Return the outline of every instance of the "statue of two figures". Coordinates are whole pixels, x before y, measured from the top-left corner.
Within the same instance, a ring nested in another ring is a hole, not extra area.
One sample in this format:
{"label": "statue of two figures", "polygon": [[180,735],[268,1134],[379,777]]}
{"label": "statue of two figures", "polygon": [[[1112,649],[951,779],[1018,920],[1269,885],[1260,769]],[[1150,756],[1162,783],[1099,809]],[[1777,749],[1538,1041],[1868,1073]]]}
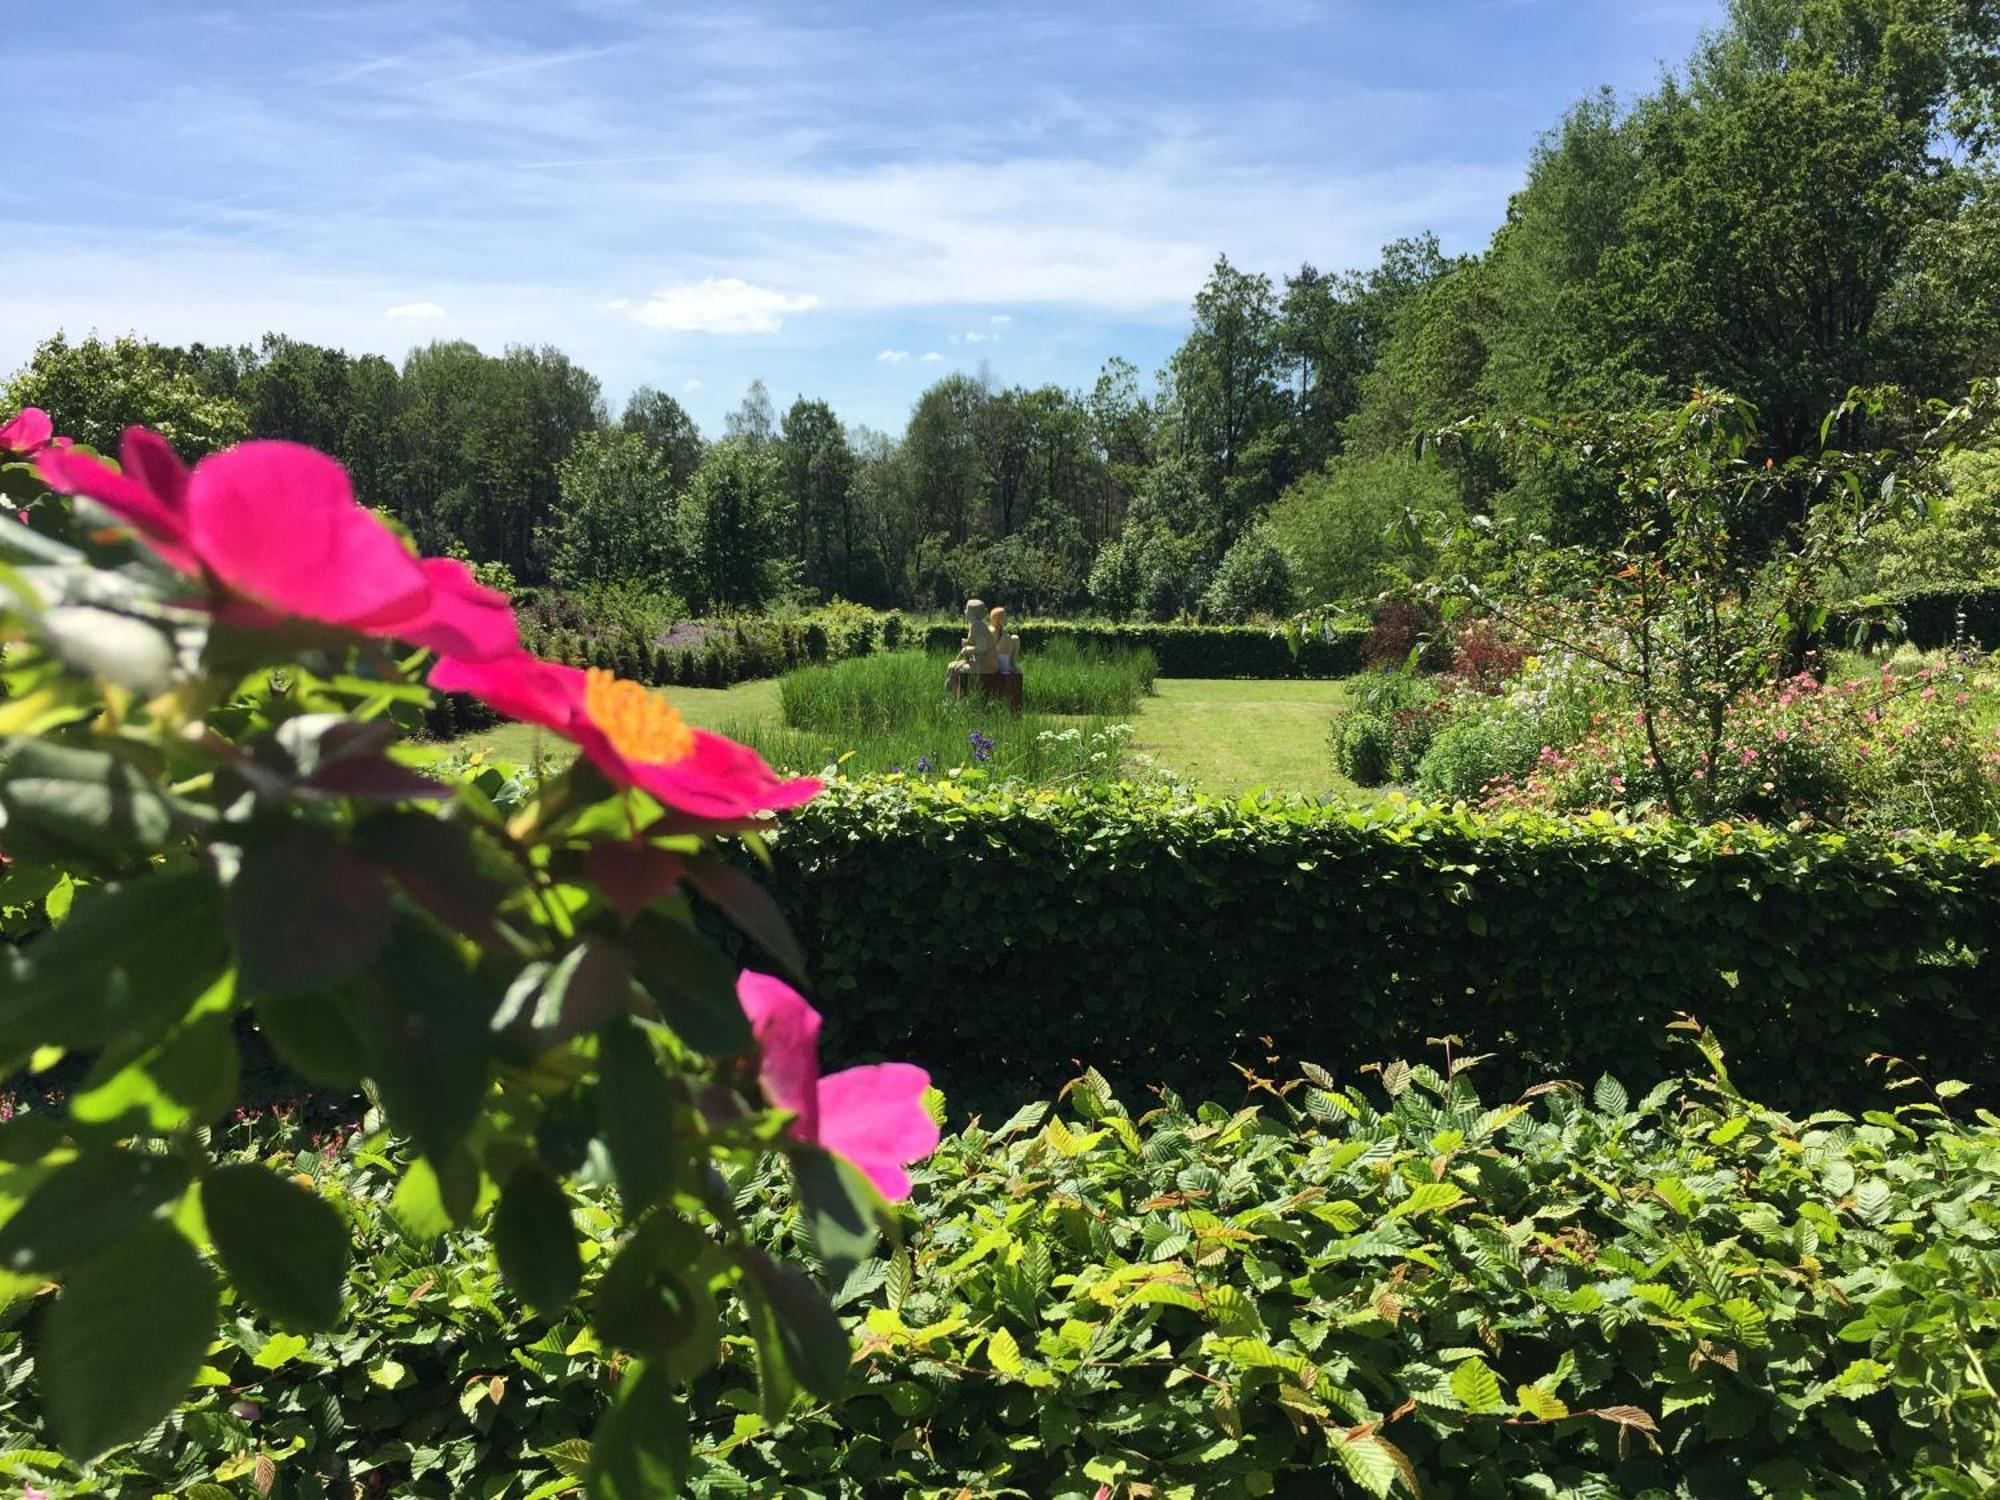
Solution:
{"label": "statue of two figures", "polygon": [[956,658],[948,665],[948,689],[954,698],[964,698],[970,682],[976,681],[983,696],[1002,698],[1018,713],[1022,705],[1021,641],[1019,635],[1007,631],[1007,611],[998,605],[989,611],[982,600],[972,599],[965,604],[967,635]]}

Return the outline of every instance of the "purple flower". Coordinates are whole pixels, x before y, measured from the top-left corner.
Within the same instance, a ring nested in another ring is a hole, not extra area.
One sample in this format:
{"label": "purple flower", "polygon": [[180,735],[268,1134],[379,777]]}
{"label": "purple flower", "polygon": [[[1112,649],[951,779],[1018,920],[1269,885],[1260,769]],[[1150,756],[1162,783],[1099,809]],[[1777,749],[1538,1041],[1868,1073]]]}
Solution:
{"label": "purple flower", "polygon": [[933,766],[932,758],[927,754],[919,756],[915,769],[920,773],[926,773],[932,770]]}
{"label": "purple flower", "polygon": [[982,763],[990,760],[994,744],[994,740],[977,730],[970,732],[969,740],[975,760]]}

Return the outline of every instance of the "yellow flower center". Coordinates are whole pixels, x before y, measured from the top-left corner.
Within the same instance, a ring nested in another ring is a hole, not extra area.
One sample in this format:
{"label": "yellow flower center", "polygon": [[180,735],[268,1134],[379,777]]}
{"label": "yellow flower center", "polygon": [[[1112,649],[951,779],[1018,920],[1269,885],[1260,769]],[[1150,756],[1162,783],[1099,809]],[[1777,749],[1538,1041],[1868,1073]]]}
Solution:
{"label": "yellow flower center", "polygon": [[618,678],[609,671],[593,667],[587,671],[583,707],[588,718],[603,732],[619,755],[629,761],[653,764],[671,764],[689,756],[695,749],[694,735],[673,707],[638,683]]}

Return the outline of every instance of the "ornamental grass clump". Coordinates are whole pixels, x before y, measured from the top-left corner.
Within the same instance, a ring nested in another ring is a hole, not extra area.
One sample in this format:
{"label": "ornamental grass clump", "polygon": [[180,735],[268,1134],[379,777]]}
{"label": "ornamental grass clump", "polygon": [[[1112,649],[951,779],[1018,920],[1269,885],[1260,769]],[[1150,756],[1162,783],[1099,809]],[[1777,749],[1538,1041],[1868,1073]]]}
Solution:
{"label": "ornamental grass clump", "polygon": [[[248,442],[187,466],[152,432],[127,431],[117,463],[68,442],[31,410],[0,426],[0,481],[25,523],[0,526],[0,1020],[6,1072],[67,1070],[64,1106],[8,1121],[0,1157],[0,1303],[29,1328],[34,1377],[9,1395],[33,1400],[85,1493],[121,1492],[132,1449],[195,1390],[212,1388],[221,1309],[282,1325],[285,1352],[259,1355],[272,1372],[326,1333],[358,1349],[387,1307],[346,1301],[356,1224],[305,1175],[216,1157],[208,1130],[236,1106],[245,1026],[314,1086],[365,1093],[391,1214],[414,1243],[476,1225],[505,1296],[552,1324],[574,1307],[588,1267],[603,1269],[586,1336],[616,1359],[589,1372],[602,1417],[579,1469],[599,1497],[670,1493],[691,1464],[685,1388],[722,1357],[718,1319],[731,1308],[755,1346],[761,1409],[780,1422],[800,1392],[837,1393],[850,1345],[820,1284],[749,1236],[723,1174],[781,1157],[816,1269],[840,1271],[867,1254],[910,1165],[935,1143],[922,1069],[903,1063],[818,1077],[815,1011],[774,970],[806,983],[801,949],[764,889],[715,853],[719,834],[756,834],[821,790],[815,778],[780,776],[750,748],[685,724],[669,702],[610,670],[550,664],[526,652],[509,602],[457,560],[419,557],[355,498],[338,463],[295,443]],[[397,741],[429,708],[436,687],[570,738],[582,755],[560,776],[437,782]],[[745,975],[695,921],[696,898],[755,961]],[[269,1495],[278,1459],[262,1449],[241,1471]],[[578,1196],[581,1182],[616,1185],[610,1202]],[[369,1378],[388,1391],[402,1380],[385,1361]]]}

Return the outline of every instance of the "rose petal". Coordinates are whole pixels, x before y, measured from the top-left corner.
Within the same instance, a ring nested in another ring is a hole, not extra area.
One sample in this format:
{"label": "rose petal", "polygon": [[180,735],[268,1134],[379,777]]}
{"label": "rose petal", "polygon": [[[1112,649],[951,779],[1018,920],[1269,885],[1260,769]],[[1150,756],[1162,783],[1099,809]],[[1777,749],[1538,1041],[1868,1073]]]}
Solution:
{"label": "rose petal", "polygon": [[937,1148],[941,1131],[921,1101],[931,1082],[927,1071],[907,1063],[884,1063],[848,1069],[821,1079],[818,1090],[820,1144],[857,1165],[886,1197],[896,1201],[908,1197],[912,1186],[903,1165],[922,1159]]}
{"label": "rose petal", "polygon": [[760,1049],[760,1078],[770,1102],[797,1115],[792,1132],[802,1140],[818,1141],[820,1128],[818,1040],[822,1017],[795,989],[776,977],[744,969],[737,982],[737,993]]}
{"label": "rose petal", "polygon": [[379,621],[411,617],[428,597],[428,582],[418,562],[388,528],[354,501],[346,472],[334,459],[302,445],[275,441],[247,442],[201,461],[188,483],[186,506],[190,542],[209,571],[230,588],[275,610],[365,631]]}

